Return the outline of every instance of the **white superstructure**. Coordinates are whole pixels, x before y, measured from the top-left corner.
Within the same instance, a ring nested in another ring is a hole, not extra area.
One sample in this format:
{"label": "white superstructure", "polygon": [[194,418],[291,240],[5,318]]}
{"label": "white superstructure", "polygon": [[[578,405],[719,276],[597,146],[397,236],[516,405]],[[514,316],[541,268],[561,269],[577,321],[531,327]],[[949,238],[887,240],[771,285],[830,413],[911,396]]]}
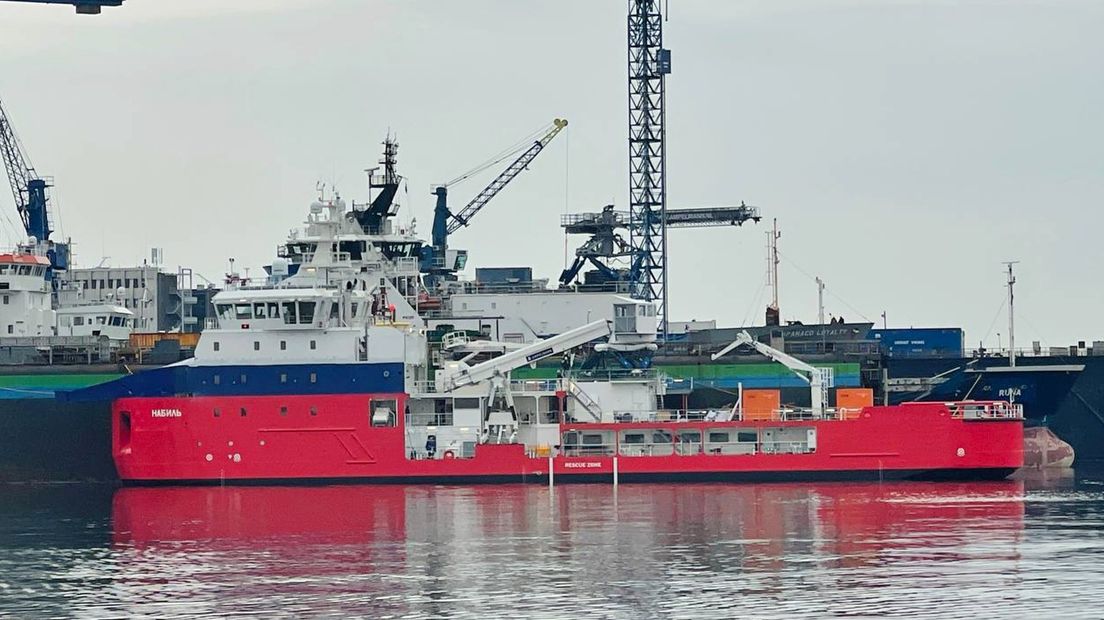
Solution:
{"label": "white superstructure", "polygon": [[49,283],[45,276],[50,263],[46,256],[30,252],[19,251],[0,255],[0,337],[48,336],[53,334],[55,319],[51,304],[51,293]]}
{"label": "white superstructure", "polygon": [[59,308],[56,312],[56,336],[84,336],[105,337],[112,340],[125,341],[135,328],[136,320],[135,313],[129,309],[115,304],[86,304]]}

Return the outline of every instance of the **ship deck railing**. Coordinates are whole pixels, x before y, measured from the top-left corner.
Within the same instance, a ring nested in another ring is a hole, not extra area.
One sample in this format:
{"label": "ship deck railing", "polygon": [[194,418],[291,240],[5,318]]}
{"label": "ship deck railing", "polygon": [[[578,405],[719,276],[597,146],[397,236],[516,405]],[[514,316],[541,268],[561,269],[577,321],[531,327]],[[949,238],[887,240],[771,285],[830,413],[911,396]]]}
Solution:
{"label": "ship deck railing", "polygon": [[[636,457],[695,456],[699,455],[714,456],[728,456],[781,455],[806,454],[816,451],[807,441],[714,442],[686,441],[676,441],[669,442],[626,443],[622,442],[610,442],[599,444],[574,444],[550,448],[552,456],[597,458],[618,456],[625,457]],[[542,447],[528,452],[533,457],[543,456],[547,457],[549,448]]]}
{"label": "ship deck railing", "polygon": [[827,408],[819,412],[809,408],[790,407],[761,412],[751,412],[728,409],[670,409],[648,410],[614,410],[613,421],[617,423],[662,422],[722,422],[745,421],[797,421],[828,420],[853,420],[858,418],[862,408]]}
{"label": "ship deck railing", "polygon": [[561,446],[560,450],[560,454],[565,457],[613,457],[616,453],[616,443],[603,443],[601,444],[574,444]]}
{"label": "ship deck railing", "polygon": [[662,377],[667,378],[664,374],[655,369],[611,369],[605,370],[571,371],[564,377],[577,383],[584,384],[588,382],[604,382],[653,380]]}
{"label": "ship deck railing", "polygon": [[[597,377],[591,375],[585,376],[572,375],[568,377],[549,379],[515,379],[510,381],[510,391],[517,393],[530,393],[568,391],[568,383],[573,382],[585,391],[587,383],[598,381],[638,381],[658,379],[661,374],[655,371],[646,371],[639,374],[622,373],[618,374],[607,374]],[[420,394],[437,394],[446,395],[452,392],[439,391],[434,380],[420,380],[409,383],[413,393]]]}
{"label": "ship deck railing", "polygon": [[[1010,403],[1005,401],[953,401],[943,403],[951,412],[951,418],[971,420],[1015,420],[1024,418],[1022,405]],[[905,405],[919,405],[924,403],[905,403]]]}

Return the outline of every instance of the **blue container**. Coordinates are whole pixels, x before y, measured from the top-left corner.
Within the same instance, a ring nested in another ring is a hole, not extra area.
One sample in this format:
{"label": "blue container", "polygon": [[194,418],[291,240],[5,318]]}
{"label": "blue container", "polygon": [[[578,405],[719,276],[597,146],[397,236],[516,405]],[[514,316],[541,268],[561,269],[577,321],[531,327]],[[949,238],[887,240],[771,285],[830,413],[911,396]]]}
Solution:
{"label": "blue container", "polygon": [[960,328],[896,328],[894,329],[871,329],[871,337],[879,342],[880,351],[888,357],[907,358],[964,357],[964,331]]}

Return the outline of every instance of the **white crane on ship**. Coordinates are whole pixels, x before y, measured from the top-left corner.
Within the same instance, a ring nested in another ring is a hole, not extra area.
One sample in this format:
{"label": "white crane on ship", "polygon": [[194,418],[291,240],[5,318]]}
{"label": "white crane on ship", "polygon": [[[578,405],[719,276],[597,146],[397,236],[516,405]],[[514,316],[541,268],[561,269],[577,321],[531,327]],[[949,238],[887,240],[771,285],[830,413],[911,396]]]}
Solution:
{"label": "white crane on ship", "polygon": [[811,391],[811,408],[815,416],[823,416],[828,400],[828,389],[834,386],[834,373],[832,368],[821,368],[815,367],[784,352],[755,340],[746,330],[740,332],[732,343],[710,357],[714,362],[739,346],[748,345],[766,357],[785,366],[800,378],[809,383]]}
{"label": "white crane on ship", "polygon": [[[516,439],[518,421],[510,388],[510,372],[516,369],[608,336],[614,333],[610,321],[599,320],[503,354],[498,357],[470,366],[464,361],[446,362],[438,376],[437,392],[451,392],[463,387],[485,382],[489,388],[486,397],[487,409],[483,416],[483,430],[481,434],[481,442],[485,443],[494,438],[499,442],[506,438],[509,443]],[[503,396],[506,406],[505,410],[492,410],[491,406],[499,393]]]}

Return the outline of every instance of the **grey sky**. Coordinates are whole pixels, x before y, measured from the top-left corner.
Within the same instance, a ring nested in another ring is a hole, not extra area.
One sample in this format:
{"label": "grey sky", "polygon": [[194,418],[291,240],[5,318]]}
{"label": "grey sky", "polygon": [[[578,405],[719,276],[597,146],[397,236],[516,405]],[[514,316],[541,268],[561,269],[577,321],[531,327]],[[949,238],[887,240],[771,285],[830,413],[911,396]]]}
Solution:
{"label": "grey sky", "polygon": [[[230,255],[255,268],[270,261],[276,246],[304,216],[318,180],[335,181],[346,198],[365,199],[363,168],[373,165],[388,128],[400,137],[400,169],[409,180],[408,208],[428,236],[432,204],[429,186],[462,172],[558,115],[570,119],[570,129],[452,242],[471,251],[471,266],[532,264],[540,275],[555,279],[565,260],[559,213],[626,204],[625,2],[621,0],[496,0],[373,2],[362,0],[131,0],[96,17],[74,15],[71,8],[0,3],[0,96],[40,172],[55,175],[65,234],[73,236],[81,265],[139,263],[154,245],[165,248],[166,258],[218,281]],[[1104,257],[1104,78],[1104,2],[1084,0],[1021,1],[783,0],[734,2],[673,0],[665,34],[675,70],[668,83],[669,203],[685,207],[749,202],[781,222],[783,255],[781,304],[784,318],[813,321],[816,314],[815,274],[829,283],[828,311],[852,320],[888,312],[890,325],[963,326],[971,346],[987,335],[990,346],[1004,330],[1002,260],[1019,259],[1018,328],[1020,343],[1104,339],[1099,268]],[[715,318],[724,325],[763,321],[766,223],[742,229],[678,230],[670,233],[672,319]],[[475,180],[452,191],[456,201],[472,196],[481,185]]]}

